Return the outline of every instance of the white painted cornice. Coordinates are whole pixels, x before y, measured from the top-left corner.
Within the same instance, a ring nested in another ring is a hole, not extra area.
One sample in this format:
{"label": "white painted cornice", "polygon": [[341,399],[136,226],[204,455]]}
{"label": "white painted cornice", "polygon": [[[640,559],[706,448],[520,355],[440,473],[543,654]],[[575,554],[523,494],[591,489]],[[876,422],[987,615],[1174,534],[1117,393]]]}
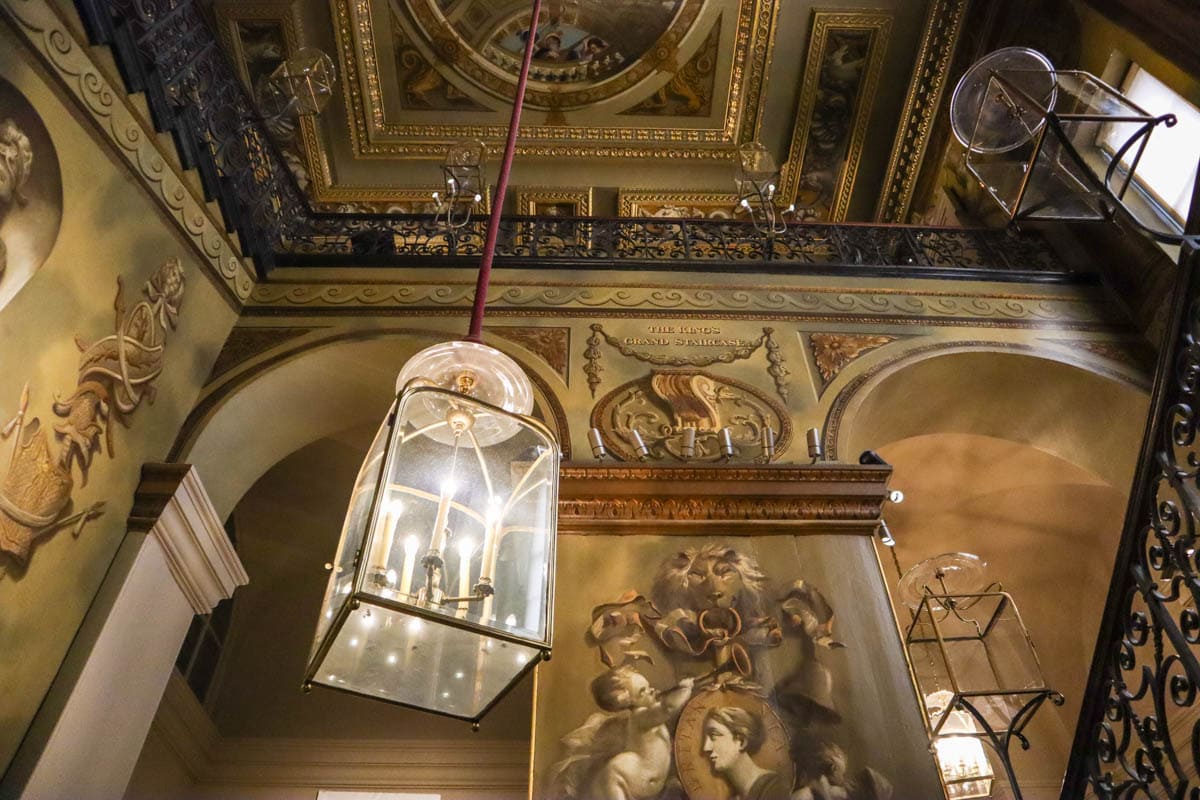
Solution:
{"label": "white painted cornice", "polygon": [[197,614],[208,614],[218,602],[231,596],[236,588],[248,582],[248,577],[222,525],[215,509],[194,467],[184,464],[148,464],[143,467],[142,479],[130,518],[130,529],[149,529],[149,534],[158,540],[165,554],[169,568],[183,594]]}

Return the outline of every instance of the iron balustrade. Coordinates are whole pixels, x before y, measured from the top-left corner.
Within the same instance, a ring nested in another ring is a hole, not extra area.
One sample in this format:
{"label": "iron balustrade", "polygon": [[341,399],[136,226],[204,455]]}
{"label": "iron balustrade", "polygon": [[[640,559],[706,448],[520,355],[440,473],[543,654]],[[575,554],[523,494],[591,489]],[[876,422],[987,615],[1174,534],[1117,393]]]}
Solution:
{"label": "iron balustrade", "polygon": [[[1170,305],[1163,311],[1169,315],[1158,362],[1148,421],[1092,666],[1061,797],[1065,800],[1082,798],[1168,800],[1200,796],[1200,554],[1200,325],[1200,236],[1184,243]],[[1200,222],[1200,193],[1196,191],[1193,203],[1191,234]]]}

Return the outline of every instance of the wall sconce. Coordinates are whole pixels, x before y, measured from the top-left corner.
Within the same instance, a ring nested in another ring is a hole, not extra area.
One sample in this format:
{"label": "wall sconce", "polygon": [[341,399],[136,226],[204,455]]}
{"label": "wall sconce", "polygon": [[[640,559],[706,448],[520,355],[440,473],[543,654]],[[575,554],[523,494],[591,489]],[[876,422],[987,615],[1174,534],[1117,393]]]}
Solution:
{"label": "wall sconce", "polygon": [[599,461],[606,457],[608,453],[606,446],[604,444],[600,430],[595,427],[591,427],[588,432],[588,440],[592,451],[593,457]]}
{"label": "wall sconce", "polygon": [[1010,748],[1015,739],[1024,749],[1030,745],[1022,732],[1046,699],[1060,706],[1065,698],[1046,685],[1034,647],[1013,599],[996,584],[984,586],[984,562],[970,553],[948,553],[928,559],[909,569],[900,580],[898,594],[914,613],[904,641],[929,722],[931,737],[951,800],[986,796],[991,787],[990,765],[985,767],[974,754],[976,749],[963,740],[970,739],[988,746],[1001,764],[1015,800],[1023,798],[1011,763]]}
{"label": "wall sconce", "polygon": [[780,170],[772,154],[760,142],[748,142],[738,148],[735,181],[738,196],[737,205],[748,213],[755,229],[761,233],[772,235],[783,233],[786,229],[785,215],[795,211],[794,204],[781,213],[775,206],[775,197],[780,180]]}
{"label": "wall sconce", "polygon": [[469,223],[473,211],[482,201],[486,190],[484,174],[486,158],[486,146],[480,140],[462,140],[453,144],[449,149],[441,168],[445,190],[432,193],[437,206],[437,214],[443,218],[443,224],[452,229],[462,228]]}
{"label": "wall sconce", "polygon": [[257,93],[257,99],[260,110],[267,122],[277,122],[288,117],[318,115],[330,100],[336,80],[336,69],[330,56],[316,47],[305,47],[298,50],[295,55],[279,64],[260,86]]}
{"label": "wall sconce", "polygon": [[1011,47],[994,51],[975,63],[958,82],[951,103],[951,124],[956,137],[966,148],[965,165],[1012,221],[1107,221],[1119,207],[1142,231],[1163,242],[1180,244],[1185,237],[1161,229],[1161,221],[1147,222],[1124,200],[1152,131],[1160,125],[1175,126],[1174,115],[1153,116],[1092,74],[1076,70],[1057,70],[1043,54],[1027,48]]}
{"label": "wall sconce", "polygon": [[816,427],[807,429],[806,434],[808,453],[812,463],[814,464],[823,459],[824,453],[820,433]]}

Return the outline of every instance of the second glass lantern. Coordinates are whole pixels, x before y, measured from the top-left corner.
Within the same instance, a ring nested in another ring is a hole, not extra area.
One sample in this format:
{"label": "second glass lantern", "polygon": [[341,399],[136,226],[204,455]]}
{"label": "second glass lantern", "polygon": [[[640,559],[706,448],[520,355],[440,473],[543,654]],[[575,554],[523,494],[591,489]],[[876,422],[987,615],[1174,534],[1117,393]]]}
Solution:
{"label": "second glass lantern", "polygon": [[519,366],[500,352],[475,342],[457,341],[428,347],[407,363],[398,380],[399,394],[377,435],[358,475],[329,582],[305,681],[477,722],[491,706],[550,650],[559,451],[552,432],[531,416],[532,387]]}

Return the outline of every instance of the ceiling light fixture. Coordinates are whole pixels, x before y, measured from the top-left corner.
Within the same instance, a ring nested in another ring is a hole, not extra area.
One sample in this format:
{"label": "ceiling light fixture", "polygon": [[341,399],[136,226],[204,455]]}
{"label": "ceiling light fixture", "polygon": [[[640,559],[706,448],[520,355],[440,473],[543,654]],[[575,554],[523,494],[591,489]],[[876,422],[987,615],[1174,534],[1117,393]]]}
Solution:
{"label": "ceiling light fixture", "polygon": [[[515,360],[482,343],[482,323],[491,269],[535,36],[528,37],[481,261],[469,332],[465,340],[440,343],[415,354],[402,369],[396,382],[397,397],[373,441],[356,480],[320,616],[304,686],[317,684],[477,722],[495,702],[540,660],[550,656],[559,450],[552,431],[529,415],[533,406],[532,384]],[[539,15],[540,0],[533,0],[532,29]]]}
{"label": "ceiling light fixture", "polygon": [[1025,750],[1030,745],[1023,731],[1045,700],[1061,706],[1063,695],[1046,686],[1036,651],[1013,599],[997,583],[986,583],[986,564],[974,554],[950,553],[923,560],[904,573],[898,585],[898,596],[914,612],[905,639],[905,645],[929,723],[930,732],[949,800],[991,796],[993,772],[982,746],[987,745],[1001,765],[1014,800],[1023,798],[1009,753],[1014,740]]}
{"label": "ceiling light fixture", "polygon": [[794,204],[781,211],[776,206],[776,195],[781,178],[781,172],[772,154],[760,142],[748,142],[738,147],[735,181],[738,196],[737,207],[748,214],[756,230],[764,234],[782,234],[786,229],[785,217],[795,211]]}
{"label": "ceiling light fixture", "polygon": [[1012,221],[1105,221],[1120,208],[1141,231],[1164,243],[1179,244],[1189,237],[1164,229],[1160,216],[1129,192],[1152,132],[1160,126],[1171,128],[1178,121],[1172,113],[1154,116],[1097,77],[1085,71],[1056,69],[1045,55],[1024,47],[1006,47],[984,56],[962,76],[951,99],[951,129],[966,149],[965,166]]}

